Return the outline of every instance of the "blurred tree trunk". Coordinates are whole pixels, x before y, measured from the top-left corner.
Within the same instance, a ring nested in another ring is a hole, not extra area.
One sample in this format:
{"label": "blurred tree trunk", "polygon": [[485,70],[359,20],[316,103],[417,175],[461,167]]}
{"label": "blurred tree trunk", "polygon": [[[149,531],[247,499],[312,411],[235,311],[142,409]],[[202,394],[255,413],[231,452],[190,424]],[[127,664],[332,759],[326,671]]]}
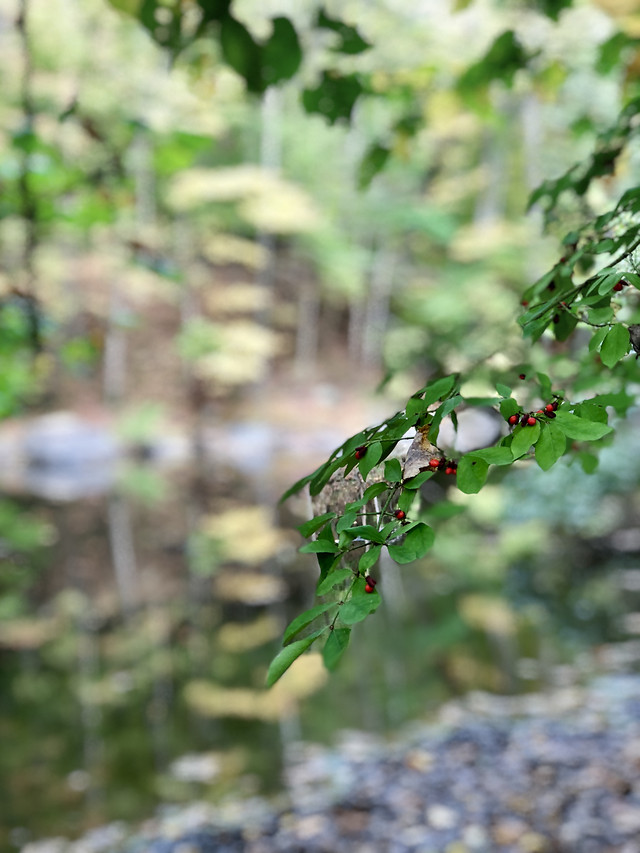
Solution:
{"label": "blurred tree trunk", "polygon": [[382,243],[373,250],[370,271],[370,280],[368,297],[365,304],[362,337],[361,359],[364,369],[379,369],[382,363],[385,333],[388,325],[391,294],[393,290],[395,272],[397,264],[397,252]]}

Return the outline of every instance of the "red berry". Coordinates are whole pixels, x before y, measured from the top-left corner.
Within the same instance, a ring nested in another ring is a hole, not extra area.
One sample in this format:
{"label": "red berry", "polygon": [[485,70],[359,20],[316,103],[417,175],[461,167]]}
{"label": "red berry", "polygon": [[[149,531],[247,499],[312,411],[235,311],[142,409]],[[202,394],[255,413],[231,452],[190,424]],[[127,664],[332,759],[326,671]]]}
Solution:
{"label": "red berry", "polygon": [[439,460],[438,469],[439,470],[445,470],[448,466],[448,465],[447,461],[443,458]]}
{"label": "red berry", "polygon": [[508,423],[511,425],[515,425],[518,421],[520,417],[516,414],[512,414],[508,419]]}
{"label": "red berry", "polygon": [[524,380],[526,379],[526,375],[523,373],[519,374],[519,380]]}
{"label": "red berry", "polygon": [[620,280],[620,281],[616,283],[613,287],[613,291],[620,292],[623,288],[625,286],[629,283],[624,280]]}
{"label": "red berry", "polygon": [[520,425],[523,426],[527,425],[529,416],[528,414],[524,414],[521,419],[520,421]]}
{"label": "red berry", "polygon": [[457,469],[455,467],[449,466],[445,469],[445,474],[450,475],[455,474]]}
{"label": "red berry", "polygon": [[440,460],[436,458],[433,458],[429,460],[429,466],[434,469],[438,468],[440,464]]}
{"label": "red berry", "polygon": [[555,411],[551,411],[547,413],[547,417],[551,419],[552,419],[556,418],[556,414]]}
{"label": "red berry", "polygon": [[365,586],[365,593],[371,594],[375,591],[375,587],[367,583]]}
{"label": "red berry", "polygon": [[532,415],[530,415],[527,419],[527,425],[532,426],[533,426],[537,423],[536,418]]}
{"label": "red berry", "polygon": [[559,314],[555,314],[552,321],[553,321],[554,324],[558,324],[560,322],[560,318]]}
{"label": "red berry", "polygon": [[549,413],[554,411],[554,404],[549,403],[545,406],[545,410],[548,414]]}
{"label": "red berry", "polygon": [[528,307],[529,303],[529,301],[525,299],[524,298],[521,302],[522,307]]}
{"label": "red berry", "polygon": [[367,446],[360,446],[356,448],[355,453],[355,458],[358,460],[362,459],[365,455],[367,450]]}
{"label": "red berry", "polygon": [[555,411],[557,410],[559,405],[558,400],[555,400],[552,404],[553,411]]}
{"label": "red berry", "polygon": [[401,521],[405,519],[406,518],[406,514],[403,510],[399,509],[397,510],[396,510],[394,514],[396,519],[397,519]]}
{"label": "red berry", "polygon": [[536,411],[536,414],[542,414],[544,413],[542,409],[540,409]]}

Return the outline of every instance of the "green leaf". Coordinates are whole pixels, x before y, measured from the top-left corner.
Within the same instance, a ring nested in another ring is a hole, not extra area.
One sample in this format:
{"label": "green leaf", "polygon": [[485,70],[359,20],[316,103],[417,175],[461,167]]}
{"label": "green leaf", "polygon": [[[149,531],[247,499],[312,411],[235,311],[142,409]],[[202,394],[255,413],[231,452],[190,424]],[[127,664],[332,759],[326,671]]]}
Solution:
{"label": "green leaf", "polygon": [[392,483],[398,483],[402,481],[402,467],[400,461],[396,458],[386,460],[384,470],[385,481]]}
{"label": "green leaf", "polygon": [[283,648],[272,661],[269,667],[266,681],[267,687],[271,687],[284,673],[300,655],[304,653],[321,634],[328,630],[328,625],[326,627],[300,640],[291,643]]}
{"label": "green leaf", "polygon": [[401,564],[409,563],[424,556],[432,546],[435,538],[435,534],[431,527],[422,522],[416,522],[412,525],[406,527],[407,532],[403,542],[396,544],[391,544],[387,545],[389,554],[394,561]]}
{"label": "green leaf", "polygon": [[511,451],[508,447],[500,446],[493,446],[472,451],[468,456],[481,459],[490,464],[499,466],[511,464],[513,461],[513,456]]}
{"label": "green leaf", "polygon": [[220,31],[220,43],[224,60],[232,68],[245,79],[249,91],[260,94],[265,88],[262,65],[262,49],[255,41],[244,25],[229,15],[222,20]]}
{"label": "green leaf", "polygon": [[421,472],[414,476],[403,482],[404,488],[408,490],[416,490],[425,482],[434,476],[434,471],[430,469]]}
{"label": "green leaf", "polygon": [[562,10],[571,6],[573,1],[574,0],[536,0],[536,4],[543,13],[554,20],[558,20],[559,15]]}
{"label": "green leaf", "polygon": [[376,544],[364,552],[361,557],[358,564],[358,568],[361,573],[366,574],[371,567],[378,561],[382,550],[382,544]]}
{"label": "green leaf", "polygon": [[300,553],[313,553],[318,554],[322,553],[333,554],[339,553],[340,549],[338,545],[333,541],[329,541],[325,539],[317,539],[317,540],[307,543],[299,549]]}
{"label": "green leaf", "polygon": [[508,398],[500,402],[499,408],[502,416],[506,421],[511,415],[520,413],[520,407],[516,400],[512,398]]}
{"label": "green leaf", "polygon": [[599,422],[604,424],[608,424],[608,415],[606,410],[603,405],[593,400],[586,400],[574,407],[574,414],[587,420]]}
{"label": "green leaf", "polygon": [[319,580],[316,590],[316,594],[320,596],[324,595],[331,591],[336,585],[343,583],[347,580],[354,580],[354,572],[350,569],[338,569],[329,573],[323,578]]}
{"label": "green leaf", "polygon": [[609,330],[604,339],[600,351],[600,357],[602,362],[606,367],[611,368],[629,352],[630,346],[629,332],[627,327],[617,323]]}
{"label": "green leaf", "polygon": [[364,581],[362,581],[362,588],[357,592],[354,590],[352,597],[339,608],[339,617],[342,622],[347,625],[352,625],[363,620],[369,615],[377,609],[381,601],[380,595],[376,591],[369,593],[364,593]]}
{"label": "green leaf", "polygon": [[309,482],[309,491],[312,496],[319,494],[329,481],[332,475],[340,468],[344,466],[346,460],[342,457],[338,456],[318,468]]}
{"label": "green leaf", "polygon": [[383,544],[386,538],[382,535],[381,531],[372,525],[362,525],[349,528],[349,529],[343,532],[351,539],[358,538],[364,539],[364,540]]}
{"label": "green leaf", "polygon": [[351,632],[351,628],[335,628],[330,631],[322,653],[324,665],[330,671],[335,670],[344,652],[348,646]]}
{"label": "green leaf", "polygon": [[554,422],[568,438],[579,440],[595,440],[599,439],[613,431],[611,427],[605,424],[584,419],[561,409],[556,412],[556,419]]}
{"label": "green leaf", "polygon": [[285,631],[283,637],[283,646],[287,646],[295,636],[312,622],[320,615],[324,613],[332,607],[337,607],[336,602],[330,602],[317,605],[305,611],[290,622]]}
{"label": "green leaf", "polygon": [[365,503],[370,501],[379,496],[388,490],[388,484],[382,481],[373,484],[368,487],[363,494],[363,498]]}
{"label": "green leaf", "polygon": [[380,442],[374,442],[368,446],[367,451],[363,458],[359,460],[358,465],[359,470],[362,477],[365,482],[370,472],[380,461],[382,457],[383,449]]}
{"label": "green leaf", "polygon": [[329,16],[324,9],[320,9],[315,27],[332,30],[340,36],[340,43],[332,49],[338,52],[350,55],[358,54],[369,49],[371,45],[361,37],[356,28],[346,24],[342,21]]}
{"label": "green leaf", "polygon": [[336,533],[339,534],[348,529],[352,527],[358,517],[356,511],[350,511],[346,512],[341,516],[336,525]]}
{"label": "green leaf", "polygon": [[332,124],[341,119],[349,121],[356,101],[365,90],[358,75],[354,74],[343,76],[336,72],[330,72],[324,71],[319,85],[314,89],[305,89],[302,98],[304,109],[309,113],[318,113],[322,115]]}
{"label": "green leaf", "polygon": [[484,485],[488,475],[489,465],[485,460],[468,455],[465,455],[459,461],[456,478],[456,482],[459,489],[466,494],[474,494],[479,492]]}
{"label": "green leaf", "polygon": [[604,328],[597,329],[592,336],[588,346],[589,351],[593,352],[599,349],[604,339],[609,332],[609,328],[603,327]]}
{"label": "green leaf", "polygon": [[552,384],[550,378],[545,374],[537,371],[536,375],[538,382],[540,386],[540,393],[544,400],[549,400],[552,394]]}
{"label": "green leaf", "polygon": [[507,398],[511,398],[512,389],[505,385],[501,383],[496,383],[496,390],[498,394],[502,397]]}
{"label": "green leaf", "polygon": [[557,317],[557,322],[552,323],[552,327],[555,338],[559,341],[566,341],[575,329],[578,321],[576,317],[567,310],[562,310],[554,317]]}
{"label": "green leaf", "polygon": [[408,513],[416,499],[416,490],[405,487],[399,496],[397,502],[397,508],[402,510],[406,513]]}
{"label": "green leaf", "polygon": [[204,21],[218,21],[228,15],[232,0],[197,0],[198,5],[202,11]]}
{"label": "green leaf", "polygon": [[302,477],[286,490],[279,499],[279,503],[282,503],[293,495],[298,493],[305,486],[310,483],[316,473],[314,471],[313,473]]}
{"label": "green leaf", "polygon": [[417,416],[421,416],[426,412],[428,405],[421,396],[415,396],[410,398],[407,402],[405,411],[408,418],[415,422]]}
{"label": "green leaf", "polygon": [[432,442],[436,443],[438,438],[439,430],[442,420],[456,408],[464,399],[459,395],[456,395],[447,399],[438,407],[434,413],[430,424],[429,437]]}
{"label": "green leaf", "polygon": [[604,407],[612,407],[620,417],[625,417],[630,407],[634,405],[636,401],[634,396],[625,391],[599,394],[590,401]]}
{"label": "green leaf", "polygon": [[320,529],[330,520],[336,517],[336,512],[328,512],[324,514],[313,518],[301,524],[297,528],[298,530],[304,538],[307,538]]}
{"label": "green leaf", "polygon": [[361,190],[367,189],[373,179],[384,167],[391,153],[389,148],[378,143],[374,143],[368,148],[359,165],[358,170],[357,186]]}
{"label": "green leaf", "polygon": [[520,458],[529,451],[530,447],[535,444],[539,437],[540,433],[540,423],[536,422],[535,426],[518,426],[514,429],[513,438],[511,445],[511,451],[514,459]]}
{"label": "green leaf", "polygon": [[458,380],[458,374],[451,374],[442,378],[428,382],[424,389],[424,396],[423,400],[425,408],[439,400],[444,400],[449,393],[453,390]]}
{"label": "green leaf", "polygon": [[273,31],[270,37],[264,45],[261,58],[263,67],[262,72],[265,82],[270,85],[289,79],[297,72],[302,60],[302,52],[297,33],[290,20],[285,17],[276,17],[273,21]]}
{"label": "green leaf", "polygon": [[535,448],[535,459],[540,468],[545,471],[550,469],[555,463],[564,453],[566,449],[566,436],[558,426],[554,423],[549,423],[542,426],[540,437],[537,442]]}
{"label": "green leaf", "polygon": [[509,30],[502,33],[496,38],[483,58],[479,61],[468,67],[458,80],[457,88],[460,94],[468,99],[479,89],[485,87],[494,80],[501,80],[510,88],[516,71],[525,66],[527,62],[527,55],[513,30]]}
{"label": "green leaf", "polygon": [[584,451],[577,454],[577,458],[579,459],[581,466],[585,473],[590,474],[594,473],[598,466],[598,457],[593,454]]}

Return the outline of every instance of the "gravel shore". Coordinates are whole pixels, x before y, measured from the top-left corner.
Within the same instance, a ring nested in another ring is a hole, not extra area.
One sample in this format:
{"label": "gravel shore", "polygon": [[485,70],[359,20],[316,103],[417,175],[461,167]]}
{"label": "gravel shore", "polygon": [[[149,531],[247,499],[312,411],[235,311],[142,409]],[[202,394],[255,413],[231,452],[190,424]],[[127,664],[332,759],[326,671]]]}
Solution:
{"label": "gravel shore", "polygon": [[114,823],[72,843],[57,839],[24,846],[25,853],[640,853],[640,675],[604,676],[585,688],[572,688],[528,697],[502,698],[479,693],[443,707],[438,723],[407,729],[392,743],[356,732],[346,732],[332,749],[298,743],[288,751],[286,776],[286,799],[278,805],[256,798],[214,807],[200,803],[187,808],[165,809],[134,832]]}

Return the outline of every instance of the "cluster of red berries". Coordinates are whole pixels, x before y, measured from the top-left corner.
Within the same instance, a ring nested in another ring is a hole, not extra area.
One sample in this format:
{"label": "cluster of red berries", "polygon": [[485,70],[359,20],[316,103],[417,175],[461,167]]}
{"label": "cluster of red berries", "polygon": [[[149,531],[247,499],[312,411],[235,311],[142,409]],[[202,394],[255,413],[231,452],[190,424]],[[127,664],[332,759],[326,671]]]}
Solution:
{"label": "cluster of red berries", "polygon": [[374,593],[377,582],[374,578],[369,575],[365,576],[365,593],[369,594]]}
{"label": "cluster of red berries", "polygon": [[551,419],[556,417],[555,413],[559,405],[558,400],[554,400],[554,402],[546,404],[544,408],[539,409],[535,412],[521,413],[515,413],[508,417],[507,420],[510,426],[514,426],[519,423],[522,426],[534,426],[538,420],[537,416],[541,415]]}
{"label": "cluster of red berries", "polygon": [[457,460],[448,460],[443,457],[441,458],[432,458],[429,462],[429,467],[434,470],[444,471],[445,474],[450,475],[455,474],[457,470]]}

